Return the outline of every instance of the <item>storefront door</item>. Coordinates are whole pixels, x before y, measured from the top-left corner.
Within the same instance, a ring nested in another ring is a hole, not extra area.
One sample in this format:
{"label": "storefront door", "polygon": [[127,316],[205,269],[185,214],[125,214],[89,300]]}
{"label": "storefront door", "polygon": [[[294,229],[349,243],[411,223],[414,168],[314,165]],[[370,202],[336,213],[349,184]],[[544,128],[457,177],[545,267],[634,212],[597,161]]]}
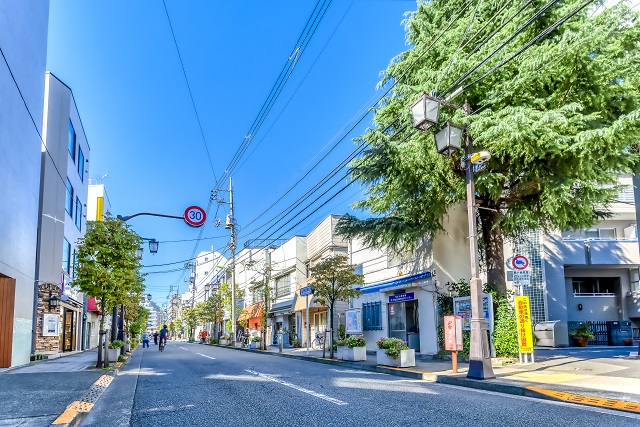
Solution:
{"label": "storefront door", "polygon": [[63,311],[63,320],[61,340],[63,352],[75,350],[75,311],[64,308]]}
{"label": "storefront door", "polygon": [[388,303],[388,310],[389,337],[399,338],[407,342],[409,347],[414,349],[420,351],[419,327],[418,310],[418,300],[411,300],[411,301]]}

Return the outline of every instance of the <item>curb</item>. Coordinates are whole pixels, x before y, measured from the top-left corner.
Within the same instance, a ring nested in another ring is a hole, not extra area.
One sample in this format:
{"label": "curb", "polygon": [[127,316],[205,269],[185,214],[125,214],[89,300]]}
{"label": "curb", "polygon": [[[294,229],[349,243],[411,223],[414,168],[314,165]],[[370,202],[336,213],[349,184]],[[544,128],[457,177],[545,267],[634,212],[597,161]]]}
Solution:
{"label": "curb", "polygon": [[307,361],[356,369],[364,371],[381,373],[401,377],[481,390],[552,401],[559,401],[589,406],[593,406],[630,413],[640,414],[640,403],[592,396],[547,389],[531,386],[521,386],[466,378],[458,374],[450,375],[419,371],[403,368],[383,367],[379,365],[364,365],[358,362],[352,362],[333,359],[324,359],[306,356],[301,356],[282,353],[277,353],[226,346],[212,345],[215,347],[226,348],[234,350]]}
{"label": "curb", "polygon": [[100,376],[83,395],[80,399],[73,402],[53,421],[51,425],[66,427],[78,426],[87,415],[117,375],[120,369],[125,365],[137,348],[125,357],[125,362],[115,362],[112,369]]}

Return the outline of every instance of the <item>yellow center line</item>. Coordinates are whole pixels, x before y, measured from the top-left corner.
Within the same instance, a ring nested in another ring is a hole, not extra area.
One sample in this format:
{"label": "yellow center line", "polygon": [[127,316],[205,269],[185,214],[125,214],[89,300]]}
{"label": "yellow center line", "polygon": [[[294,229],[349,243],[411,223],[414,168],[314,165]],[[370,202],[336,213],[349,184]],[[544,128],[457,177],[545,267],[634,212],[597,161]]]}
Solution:
{"label": "yellow center line", "polygon": [[618,410],[640,414],[640,403],[590,396],[575,394],[554,390],[550,390],[532,386],[526,386],[527,389],[565,402],[576,403],[605,408]]}

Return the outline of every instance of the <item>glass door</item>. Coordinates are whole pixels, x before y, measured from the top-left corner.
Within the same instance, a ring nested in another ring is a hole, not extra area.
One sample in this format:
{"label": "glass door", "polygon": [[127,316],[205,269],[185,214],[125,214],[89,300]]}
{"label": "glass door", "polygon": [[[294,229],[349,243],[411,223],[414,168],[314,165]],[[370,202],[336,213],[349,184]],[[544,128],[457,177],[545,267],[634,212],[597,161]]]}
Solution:
{"label": "glass door", "polygon": [[405,303],[403,302],[398,302],[394,303],[389,303],[388,306],[389,333],[389,337],[398,338],[406,341],[407,339]]}
{"label": "glass door", "polygon": [[63,334],[63,351],[74,351],[75,333],[74,311],[65,309],[64,319]]}

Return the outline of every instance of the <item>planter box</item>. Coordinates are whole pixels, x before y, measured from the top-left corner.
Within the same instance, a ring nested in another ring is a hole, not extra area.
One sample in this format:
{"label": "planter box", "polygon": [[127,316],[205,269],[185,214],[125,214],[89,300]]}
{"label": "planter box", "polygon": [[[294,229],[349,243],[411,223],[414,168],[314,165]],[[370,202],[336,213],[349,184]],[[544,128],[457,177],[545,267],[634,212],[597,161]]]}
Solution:
{"label": "planter box", "polygon": [[350,348],[346,346],[337,346],[337,358],[341,360],[352,361],[366,361],[366,346]]}
{"label": "planter box", "polygon": [[378,349],[376,355],[378,365],[383,365],[397,367],[411,367],[415,366],[415,349],[401,350],[399,356],[395,359],[390,357],[385,354],[386,350]]}
{"label": "planter box", "polygon": [[108,355],[109,363],[113,363],[118,361],[118,357],[120,352],[120,348],[116,349],[108,348],[107,351],[108,351]]}
{"label": "planter box", "polygon": [[219,342],[220,345],[227,346],[230,344],[230,340],[224,339],[220,339]]}

